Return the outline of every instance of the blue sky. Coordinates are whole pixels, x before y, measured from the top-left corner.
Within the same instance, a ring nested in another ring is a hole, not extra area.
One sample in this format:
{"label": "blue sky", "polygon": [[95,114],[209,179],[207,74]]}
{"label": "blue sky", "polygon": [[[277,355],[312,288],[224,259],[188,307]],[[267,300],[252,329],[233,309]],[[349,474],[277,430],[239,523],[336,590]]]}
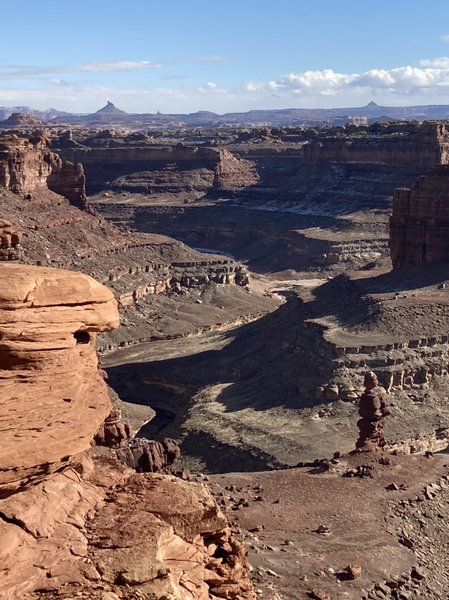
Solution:
{"label": "blue sky", "polygon": [[361,106],[372,100],[380,104],[397,105],[449,103],[449,0],[443,0],[225,0],[108,0],[79,0],[75,2],[50,0],[23,0],[19,3],[5,1],[1,10],[0,81],[0,106],[27,105],[42,109],[51,107],[76,112],[93,112],[110,100],[127,112],[189,112],[211,110],[220,113],[262,108]]}

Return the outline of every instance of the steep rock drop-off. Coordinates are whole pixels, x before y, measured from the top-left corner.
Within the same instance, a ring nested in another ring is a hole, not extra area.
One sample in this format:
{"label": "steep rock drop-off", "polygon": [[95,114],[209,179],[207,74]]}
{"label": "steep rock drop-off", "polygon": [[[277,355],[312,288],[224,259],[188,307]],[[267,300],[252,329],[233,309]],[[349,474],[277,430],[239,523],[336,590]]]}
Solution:
{"label": "steep rock drop-off", "polygon": [[0,596],[6,600],[45,598],[126,599],[171,597],[177,600],[207,600],[216,596],[239,599],[253,599],[243,547],[235,538],[225,518],[203,485],[187,483],[174,477],[155,474],[136,474],[116,461],[103,458],[92,460],[88,451],[91,440],[112,408],[99,370],[94,347],[95,333],[118,325],[117,306],[111,292],[87,276],[73,272],[13,264],[1,264],[0,312],[1,356],[0,386],[1,390],[0,419],[2,442],[0,453]]}
{"label": "steep rock drop-off", "polygon": [[[164,323],[156,329],[161,340],[121,350],[111,359],[132,364],[114,375],[124,383],[150,388],[142,393],[144,402],[154,404],[157,389],[166,391],[157,398],[160,407],[167,397],[178,412],[187,412],[191,448],[213,458],[220,469],[258,469],[277,464],[295,464],[312,440],[311,463],[302,468],[222,475],[208,479],[221,485],[217,498],[243,525],[251,545],[254,577],[267,600],[280,595],[293,600],[306,597],[359,598],[389,597],[424,597],[441,600],[446,580],[447,566],[424,528],[439,526],[447,505],[447,468],[444,455],[408,457],[359,454],[314,461],[316,457],[354,447],[356,408],[361,379],[368,366],[375,367],[392,397],[392,419],[385,424],[386,449],[433,450],[433,442],[445,445],[445,435],[448,343],[445,328],[449,306],[440,273],[419,271],[388,274],[372,268],[331,281],[304,279],[276,312],[249,324],[211,334],[182,337],[170,340]],[[7,533],[0,562],[8,567],[7,584],[26,598],[32,580],[34,598],[137,598],[142,595],[183,598],[250,597],[241,548],[203,488],[158,475],[136,475],[106,458],[90,461],[84,457],[38,484],[1,500],[0,509]],[[200,281],[196,261],[175,259],[180,247],[167,239],[152,237],[153,263],[137,240],[143,238],[126,231],[126,243],[120,241],[116,229],[79,211],[68,213],[68,205],[53,193],[29,221],[21,204],[14,214],[30,227],[25,251],[42,252],[46,261],[70,259],[72,267],[100,273],[140,317],[148,317],[147,296],[160,314],[167,305],[155,302],[167,298],[174,304],[189,294],[197,316],[206,311],[205,299],[212,288],[226,289],[230,306],[236,289],[254,301],[247,287]],[[383,444],[382,425],[375,411],[384,404],[376,392],[363,407],[364,436]],[[417,513],[416,531],[406,524],[385,529],[392,502],[402,515],[410,508]],[[415,577],[422,564],[428,564],[439,577],[438,585],[416,584]],[[129,435],[111,416],[98,432],[101,437]],[[223,280],[235,278],[232,261],[221,263]],[[418,437],[430,424],[434,438],[409,441],[415,431]],[[435,490],[444,498],[419,510],[423,498],[431,500]],[[58,219],[41,217],[60,201]],[[37,209],[41,198],[37,191],[25,206]],[[71,259],[58,255],[64,235]],[[78,218],[76,227],[59,217],[64,212]],[[159,274],[156,263],[166,275],[158,281],[141,281]],[[105,249],[99,244],[101,227],[105,229]],[[429,551],[413,554],[414,543]],[[349,572],[356,577],[355,584],[344,579]],[[216,312],[228,309],[215,300]],[[429,150],[440,148],[430,137]],[[133,330],[128,340],[143,334]],[[393,432],[400,442],[391,445]],[[446,544],[444,531],[437,540]],[[98,244],[89,249],[89,237]],[[185,271],[182,280],[173,271]],[[5,207],[13,196],[5,194]],[[26,549],[19,555],[14,546]]]}
{"label": "steep rock drop-off", "polygon": [[[360,397],[364,372],[373,369],[392,398],[392,418],[386,428],[387,445],[412,451],[443,448],[449,438],[449,414],[446,400],[449,387],[449,347],[446,327],[449,311],[447,272],[448,249],[446,220],[449,183],[447,165],[441,163],[409,189],[395,192],[390,243],[395,267],[391,272],[387,263],[350,271],[332,279],[302,279],[286,283],[295,289],[279,309],[247,326],[240,326],[220,335],[185,341],[182,346],[162,343],[157,348],[144,346],[105,359],[114,385],[129,402],[143,403],[145,395],[153,397],[152,404],[160,416],[147,426],[154,435],[182,435],[184,452],[198,458],[211,471],[264,468],[275,465],[292,465],[321,453],[330,457],[334,451],[347,450],[357,417],[353,402]],[[224,217],[228,207],[179,207],[153,206],[158,215],[151,226],[156,228],[158,220],[168,226],[176,213],[184,235],[194,235],[204,228],[207,213],[213,217],[222,233],[221,242],[236,229],[235,217]],[[117,216],[128,216],[135,226],[145,229],[147,207],[115,204]],[[439,133],[432,146],[441,161],[447,160],[444,126],[429,126],[427,133]],[[264,256],[263,242],[257,214],[241,224],[239,234],[253,221],[253,240]],[[273,211],[270,243],[276,240],[282,215]],[[184,214],[201,214],[195,229],[195,219]],[[209,454],[211,444],[223,451]],[[337,226],[330,219],[326,227]]]}
{"label": "steep rock drop-off", "polygon": [[116,227],[90,210],[79,210],[80,204],[71,200],[84,185],[84,175],[81,183],[66,175],[78,171],[82,172],[82,167],[67,162],[49,150],[46,136],[27,136],[5,132],[0,137],[5,150],[0,156],[0,172],[5,174],[2,182],[0,177],[0,213],[12,226],[21,238],[20,243],[8,233],[11,227],[7,223],[2,240],[2,254],[12,258],[20,255],[26,263],[73,269],[91,275],[111,288],[123,307],[122,325],[115,330],[102,336],[101,347],[106,349],[167,336],[184,336],[241,319],[252,319],[270,309],[274,302],[260,294],[250,292],[248,274],[244,266],[228,256],[199,252],[172,238],[152,233],[142,234]]}
{"label": "steep rock drop-off", "polygon": [[410,188],[400,188],[396,190],[393,199],[393,210],[390,219],[390,244],[393,266],[397,268],[409,265],[444,263],[449,262],[449,246],[448,242],[449,226],[449,165],[436,165],[431,172],[414,182]]}
{"label": "steep rock drop-off", "polygon": [[4,133],[0,140],[0,187],[17,193],[24,193],[31,198],[30,194],[36,190],[49,189],[64,196],[75,206],[86,208],[85,183],[84,170],[80,164],[74,164],[62,159],[49,149],[49,139],[41,133],[29,138],[22,135]]}
{"label": "steep rock drop-off", "polygon": [[[181,143],[174,145],[141,145],[138,140],[136,146],[131,147],[108,144],[108,147],[79,145],[74,148],[58,148],[59,143],[53,143],[62,157],[74,163],[81,163],[86,173],[89,193],[95,193],[107,188],[114,191],[125,190],[139,193],[192,195],[197,197],[206,194],[210,191],[233,190],[256,184],[259,178],[251,162],[237,157],[227,150],[204,147],[188,146]],[[97,141],[101,144],[101,138]]]}
{"label": "steep rock drop-off", "polygon": [[292,269],[299,271],[324,271],[331,274],[375,263],[388,258],[388,216],[392,192],[396,187],[405,186],[438,163],[443,164],[448,160],[448,129],[443,123],[393,123],[366,127],[301,127],[289,129],[257,129],[253,131],[231,130],[224,133],[205,130],[198,134],[157,132],[152,137],[115,131],[102,132],[76,131],[76,147],[64,147],[65,138],[54,138],[51,143],[66,159],[82,162],[86,171],[90,202],[99,212],[115,222],[139,231],[165,233],[196,247],[217,249],[247,262],[252,270],[262,273]]}

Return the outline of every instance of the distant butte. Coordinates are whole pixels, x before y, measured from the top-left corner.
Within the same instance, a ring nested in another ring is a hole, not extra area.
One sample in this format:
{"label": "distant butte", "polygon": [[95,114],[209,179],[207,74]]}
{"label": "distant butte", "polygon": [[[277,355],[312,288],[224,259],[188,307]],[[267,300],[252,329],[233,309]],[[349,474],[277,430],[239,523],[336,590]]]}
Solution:
{"label": "distant butte", "polygon": [[119,115],[126,116],[129,114],[128,113],[116,107],[112,102],[108,101],[107,100],[107,104],[96,112],[95,114],[97,115],[101,115],[105,114],[110,115]]}
{"label": "distant butte", "polygon": [[[382,106],[373,101],[364,106],[355,107],[313,108],[255,109],[244,112],[236,112],[219,114],[206,110],[201,110],[187,114],[179,113],[172,114],[158,111],[154,113],[129,113],[118,108],[109,100],[106,105],[95,112],[89,114],[69,113],[51,109],[42,111],[27,106],[9,107],[0,106],[0,119],[6,119],[13,113],[26,113],[41,118],[49,125],[75,125],[94,126],[106,124],[127,124],[135,129],[142,127],[161,127],[173,130],[175,129],[203,127],[207,128],[240,127],[271,127],[314,126],[323,125],[340,126],[348,124],[363,125],[367,123],[356,120],[365,117],[368,125],[375,123],[394,120],[407,121],[420,121],[449,119],[449,105],[389,106]],[[11,123],[10,127],[24,126]]]}

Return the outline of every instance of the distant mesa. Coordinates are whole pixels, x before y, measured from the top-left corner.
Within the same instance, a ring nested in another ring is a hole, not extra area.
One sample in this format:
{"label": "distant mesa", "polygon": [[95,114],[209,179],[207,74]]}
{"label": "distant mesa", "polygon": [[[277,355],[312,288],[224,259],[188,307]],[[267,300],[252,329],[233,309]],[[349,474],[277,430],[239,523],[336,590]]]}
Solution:
{"label": "distant mesa", "polygon": [[[27,106],[0,107],[0,119],[21,118],[11,113],[17,113],[43,119],[46,125],[83,125],[87,126],[118,125],[137,127],[160,127],[173,129],[185,127],[209,127],[214,128],[242,126],[247,127],[279,127],[327,125],[340,126],[350,124],[365,125],[365,117],[368,125],[377,122],[399,120],[414,120],[420,121],[449,119],[449,105],[386,106],[380,105],[373,101],[362,107],[313,108],[260,109],[241,112],[219,114],[206,110],[201,110],[191,113],[163,113],[159,110],[155,113],[129,113],[116,107],[110,100],[107,104],[95,112],[88,114],[62,112],[55,109],[37,110]],[[0,121],[0,127],[17,127],[25,123],[12,121],[4,122]],[[39,125],[35,121],[31,126]]]}
{"label": "distant mesa", "polygon": [[1,127],[12,127],[35,126],[42,126],[46,122],[36,116],[31,114],[18,112],[13,112],[7,119],[0,122]]}
{"label": "distant mesa", "polygon": [[96,112],[95,114],[98,115],[115,115],[126,116],[129,114],[124,111],[116,107],[112,102],[108,101],[107,100],[107,104]]}

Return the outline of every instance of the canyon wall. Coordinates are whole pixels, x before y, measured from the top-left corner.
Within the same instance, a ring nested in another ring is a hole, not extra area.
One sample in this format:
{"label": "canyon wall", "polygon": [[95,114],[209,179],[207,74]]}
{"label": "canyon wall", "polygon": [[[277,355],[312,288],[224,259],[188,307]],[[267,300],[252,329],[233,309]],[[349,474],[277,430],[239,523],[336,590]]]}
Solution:
{"label": "canyon wall", "polygon": [[105,132],[92,136],[90,131],[77,133],[77,139],[69,144],[63,135],[53,140],[52,145],[62,157],[74,163],[82,163],[86,172],[88,192],[92,194],[102,191],[143,193],[156,198],[158,194],[177,194],[185,199],[221,195],[238,196],[240,201],[249,202],[275,201],[281,204],[292,202],[303,204],[305,208],[314,203],[325,212],[362,208],[386,208],[392,188],[408,183],[437,163],[446,163],[448,158],[449,136],[446,125],[434,122],[375,125],[368,127],[338,127],[256,130],[250,135],[238,130],[223,137],[206,130],[200,135],[186,137],[190,143],[177,142],[169,135],[165,141],[162,134],[158,141],[145,135]]}
{"label": "canyon wall", "polygon": [[409,188],[400,188],[395,191],[393,198],[393,209],[390,221],[390,247],[393,267],[402,267],[408,265],[428,264],[449,262],[449,165],[436,165],[428,175],[423,176]]}
{"label": "canyon wall", "polygon": [[449,140],[449,131],[447,125],[435,122],[425,122],[421,124],[393,124],[380,127],[373,126],[369,135],[363,136],[360,131],[354,130],[348,135],[340,135],[325,137],[312,142],[306,152],[306,158],[310,160],[321,160],[339,162],[349,162],[384,164],[397,167],[412,165],[424,169],[428,168],[436,163],[443,163],[448,161]]}
{"label": "canyon wall", "polygon": [[7,133],[1,136],[0,145],[0,187],[15,193],[20,193],[30,196],[34,192],[41,190],[49,189],[67,198],[71,203],[80,208],[85,208],[85,178],[82,166],[78,164],[73,164],[63,160],[49,148],[49,140],[42,134],[37,134],[28,138],[11,133]]}
{"label": "canyon wall", "polygon": [[179,143],[174,145],[156,145],[106,148],[100,147],[64,148],[56,150],[64,159],[83,165],[87,180],[87,188],[90,194],[106,189],[130,191],[144,193],[168,193],[195,192],[204,194],[211,190],[226,189],[230,190],[254,184],[258,179],[249,161],[237,159],[227,150],[207,147],[188,146]]}
{"label": "canyon wall", "polygon": [[[1,163],[4,177],[0,182],[0,213],[4,219],[0,227],[1,257],[9,259],[21,258],[28,263],[78,270],[94,277],[111,288],[124,309],[123,326],[103,336],[101,348],[115,347],[166,335],[166,327],[161,325],[160,313],[151,306],[158,298],[171,304],[173,314],[176,303],[170,297],[192,304],[202,302],[200,295],[206,289],[235,285],[245,290],[249,282],[246,268],[229,257],[200,253],[171,238],[155,234],[144,235],[114,226],[105,219],[86,210],[78,210],[84,205],[75,201],[84,190],[79,185],[79,177],[85,178],[81,166],[63,160],[48,149],[45,137],[33,142],[27,138],[6,133],[0,136],[6,153]],[[190,323],[192,309],[188,308],[182,334],[198,330],[199,325]],[[227,176],[225,166],[218,176],[232,178],[239,166],[230,157]],[[209,310],[211,325],[223,323],[215,308]]]}

